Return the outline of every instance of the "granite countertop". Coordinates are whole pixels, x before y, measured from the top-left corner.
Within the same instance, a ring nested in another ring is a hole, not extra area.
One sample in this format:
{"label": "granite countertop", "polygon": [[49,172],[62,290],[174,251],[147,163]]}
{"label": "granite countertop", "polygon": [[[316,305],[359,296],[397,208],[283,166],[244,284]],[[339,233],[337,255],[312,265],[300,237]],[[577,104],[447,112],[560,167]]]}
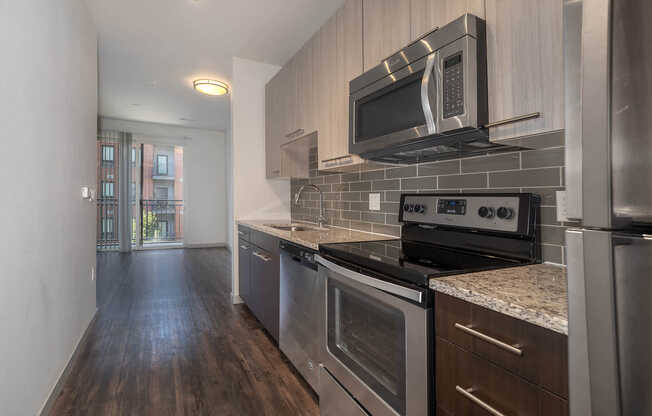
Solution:
{"label": "granite countertop", "polygon": [[430,280],[430,288],[435,290],[486,308],[563,334],[568,334],[567,280],[565,268],[558,266],[546,264],[537,264],[532,265],[450,276],[442,278],[434,278]]}
{"label": "granite countertop", "polygon": [[286,220],[239,220],[238,224],[245,226],[312,249],[318,250],[320,244],[330,243],[351,242],[376,241],[398,239],[397,237],[379,234],[350,230],[341,228],[331,227],[321,230],[319,230],[317,225],[298,222],[292,222],[293,225],[302,225],[316,229],[311,229],[303,231],[285,231],[268,226],[272,224],[288,225],[290,223]]}

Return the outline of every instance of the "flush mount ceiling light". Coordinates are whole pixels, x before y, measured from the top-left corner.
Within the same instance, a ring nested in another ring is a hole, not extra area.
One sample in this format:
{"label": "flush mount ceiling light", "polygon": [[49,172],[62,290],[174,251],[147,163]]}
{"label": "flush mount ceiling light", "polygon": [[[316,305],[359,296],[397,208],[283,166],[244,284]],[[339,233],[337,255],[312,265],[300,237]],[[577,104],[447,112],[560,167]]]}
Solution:
{"label": "flush mount ceiling light", "polygon": [[194,89],[205,94],[217,96],[227,94],[229,93],[229,86],[225,83],[220,81],[208,79],[198,79],[193,82]]}

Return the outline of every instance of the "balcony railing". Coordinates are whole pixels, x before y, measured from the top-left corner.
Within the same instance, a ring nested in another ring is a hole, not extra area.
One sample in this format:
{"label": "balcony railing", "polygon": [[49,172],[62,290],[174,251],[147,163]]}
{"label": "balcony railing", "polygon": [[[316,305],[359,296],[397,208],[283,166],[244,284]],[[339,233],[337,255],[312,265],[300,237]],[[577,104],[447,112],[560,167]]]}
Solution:
{"label": "balcony railing", "polygon": [[119,202],[118,198],[99,198],[97,201],[97,250],[103,251],[106,250],[114,250],[119,247],[118,230],[118,224]]}
{"label": "balcony railing", "polygon": [[182,200],[141,200],[141,222],[142,238],[143,244],[170,243],[179,242],[183,241],[183,209],[184,205]]}

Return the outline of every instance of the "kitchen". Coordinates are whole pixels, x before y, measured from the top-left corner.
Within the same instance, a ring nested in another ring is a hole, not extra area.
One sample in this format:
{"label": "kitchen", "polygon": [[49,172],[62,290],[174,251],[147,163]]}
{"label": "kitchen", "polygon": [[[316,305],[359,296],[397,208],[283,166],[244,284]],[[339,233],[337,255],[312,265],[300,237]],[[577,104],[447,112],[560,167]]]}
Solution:
{"label": "kitchen", "polygon": [[[608,67],[608,58],[591,47],[609,43],[582,30],[593,27],[608,33],[597,2],[557,1],[526,2],[485,0],[458,2],[348,0],[265,85],[265,173],[267,180],[290,180],[291,221],[266,216],[237,220],[240,295],[318,397],[321,415],[602,414],[643,414],[647,404],[628,383],[638,380],[631,363],[617,355],[615,344],[625,345],[628,351],[642,351],[629,332],[616,332],[614,301],[622,301],[602,284],[595,288],[604,302],[601,306],[587,298],[590,288],[585,267],[612,280],[615,276],[604,271],[618,266],[618,259],[586,261],[596,255],[583,248],[592,234],[582,229],[597,224],[607,233],[616,228],[642,235],[646,218],[624,214],[627,203],[645,204],[644,197],[618,191],[606,196],[603,184],[632,178],[633,172],[616,170],[617,160],[582,144],[589,131],[609,146],[618,134],[594,119],[605,114],[609,97],[602,86],[611,84],[624,104],[630,97],[616,74],[594,70]],[[621,210],[601,211],[600,222],[589,218],[619,193]],[[614,22],[632,17],[633,9],[622,5],[612,10]],[[633,143],[621,137],[619,157],[632,156]],[[619,126],[642,115],[632,111],[618,120]],[[634,262],[637,273],[649,273],[638,260]],[[631,67],[615,65],[625,77]],[[644,244],[642,237],[630,236],[636,244]],[[602,233],[602,251],[610,243]],[[613,41],[622,50],[622,37]]]}
{"label": "kitchen", "polygon": [[650,113],[652,84],[649,76],[652,2],[641,0],[247,0],[236,2],[206,0],[24,0],[0,5],[4,60],[1,71],[7,159],[0,167],[11,203],[3,204],[2,227],[6,232],[0,271],[5,288],[0,313],[2,327],[0,408],[3,415],[244,415],[403,416],[514,415],[607,416],[652,415],[650,269],[652,225]]}

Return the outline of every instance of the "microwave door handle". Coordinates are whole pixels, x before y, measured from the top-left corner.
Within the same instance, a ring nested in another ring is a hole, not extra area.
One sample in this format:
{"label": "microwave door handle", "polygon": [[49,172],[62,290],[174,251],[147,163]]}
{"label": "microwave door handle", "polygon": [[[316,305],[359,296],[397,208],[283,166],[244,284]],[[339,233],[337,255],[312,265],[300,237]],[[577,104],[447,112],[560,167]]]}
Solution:
{"label": "microwave door handle", "polygon": [[438,63],[439,52],[434,52],[428,56],[424,73],[421,84],[421,102],[426,121],[427,130],[430,135],[437,133],[437,127],[433,110],[436,104],[436,93],[431,96],[430,91],[434,84],[436,92],[436,87],[438,80],[435,80],[433,85],[433,73],[436,61]]}

